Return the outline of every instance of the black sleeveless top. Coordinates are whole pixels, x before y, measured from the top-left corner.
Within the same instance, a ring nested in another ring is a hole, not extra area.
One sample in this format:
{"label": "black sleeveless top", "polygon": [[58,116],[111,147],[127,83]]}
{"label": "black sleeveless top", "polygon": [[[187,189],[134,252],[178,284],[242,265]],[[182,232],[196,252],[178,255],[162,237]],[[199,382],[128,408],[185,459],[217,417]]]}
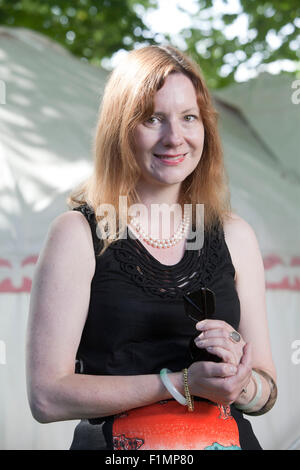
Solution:
{"label": "black sleeveless top", "polygon": [[[217,227],[204,235],[204,244],[200,250],[186,250],[181,260],[173,266],[164,265],[154,258],[140,241],[129,236],[111,244],[101,256],[96,256],[95,272],[91,284],[90,301],[88,314],[77,353],[78,372],[91,375],[125,375],[158,374],[162,368],[167,368],[174,372],[189,366],[191,362],[188,346],[191,337],[196,333],[195,324],[185,315],[182,296],[206,286],[214,291],[216,299],[215,319],[225,320],[237,331],[240,319],[240,304],[234,281],[235,272],[222,228]],[[93,448],[91,430],[87,430],[89,424],[107,423],[109,418],[82,421],[77,428],[71,449]],[[93,209],[86,205],[73,209],[79,211],[86,217],[91,229],[95,254],[99,253],[102,241],[96,235],[96,221]],[[260,448],[253,433],[249,422],[245,420],[240,412],[234,409],[233,413],[239,422],[244,421],[243,434],[246,429],[246,448]],[[109,448],[108,439],[104,439],[106,445],[100,448]],[[241,435],[241,425],[239,431]]]}

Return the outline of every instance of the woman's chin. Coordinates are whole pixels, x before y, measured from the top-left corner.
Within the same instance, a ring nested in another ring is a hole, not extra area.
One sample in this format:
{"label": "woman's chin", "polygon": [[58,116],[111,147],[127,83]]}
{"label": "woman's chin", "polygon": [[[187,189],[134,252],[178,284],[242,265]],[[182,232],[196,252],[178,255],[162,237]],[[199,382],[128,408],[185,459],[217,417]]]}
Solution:
{"label": "woman's chin", "polygon": [[185,172],[183,173],[182,171],[178,172],[174,171],[169,171],[159,175],[159,177],[155,179],[162,184],[167,185],[177,185],[183,183],[183,181],[187,178],[190,173],[189,172]]}
{"label": "woman's chin", "polygon": [[179,185],[185,180],[181,177],[177,177],[169,175],[165,177],[153,178],[152,178],[151,182],[155,185],[163,187],[177,185]]}

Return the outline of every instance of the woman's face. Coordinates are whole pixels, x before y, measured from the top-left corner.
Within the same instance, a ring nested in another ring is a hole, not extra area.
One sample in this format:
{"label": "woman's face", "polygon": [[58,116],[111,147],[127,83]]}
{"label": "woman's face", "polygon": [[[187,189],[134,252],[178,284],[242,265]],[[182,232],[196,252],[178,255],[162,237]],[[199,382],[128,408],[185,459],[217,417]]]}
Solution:
{"label": "woman's face", "polygon": [[190,175],[199,163],[202,154],[204,142],[204,128],[201,118],[194,87],[190,79],[182,73],[174,73],[167,77],[163,86],[155,95],[154,102],[154,113],[147,121],[139,124],[134,132],[135,152],[136,159],[141,171],[142,182],[157,186],[178,185]]}

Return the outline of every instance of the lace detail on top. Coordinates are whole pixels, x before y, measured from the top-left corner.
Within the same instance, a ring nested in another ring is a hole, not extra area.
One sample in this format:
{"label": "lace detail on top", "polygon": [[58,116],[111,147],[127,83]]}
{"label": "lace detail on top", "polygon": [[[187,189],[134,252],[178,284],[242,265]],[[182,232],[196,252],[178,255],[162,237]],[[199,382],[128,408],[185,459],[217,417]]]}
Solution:
{"label": "lace detail on top", "polygon": [[186,250],[183,257],[177,264],[169,266],[161,264],[156,258],[151,255],[145,247],[138,239],[134,240],[129,237],[111,246],[116,258],[120,264],[121,270],[131,277],[132,281],[147,293],[157,296],[167,300],[181,298],[183,294],[186,294],[208,285],[214,273],[219,261],[219,257],[222,240],[215,232],[206,235],[203,247],[199,250]]}
{"label": "lace detail on top", "polygon": [[[150,253],[138,239],[132,239],[129,234],[127,228],[127,239],[121,239],[111,244],[108,249],[113,251],[115,258],[118,262],[121,269],[135,284],[144,290],[144,292],[152,296],[158,296],[163,300],[178,299],[182,298],[182,295],[196,290],[201,287],[208,286],[220,261],[222,242],[222,234],[216,226],[212,231],[205,233],[204,244],[200,250],[186,250],[181,260],[174,265],[166,265],[162,264],[154,257]],[[94,243],[95,253],[99,252],[101,241],[97,236],[96,231],[96,221],[93,209],[86,205],[75,208],[74,210],[78,210],[85,215],[91,227]]]}

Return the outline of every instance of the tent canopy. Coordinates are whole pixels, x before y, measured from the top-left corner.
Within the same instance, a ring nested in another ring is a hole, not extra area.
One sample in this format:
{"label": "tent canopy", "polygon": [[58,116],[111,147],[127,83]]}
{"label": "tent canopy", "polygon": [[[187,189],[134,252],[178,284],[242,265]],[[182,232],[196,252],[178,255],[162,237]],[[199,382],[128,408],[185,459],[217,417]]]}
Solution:
{"label": "tent canopy", "polygon": [[275,167],[279,174],[286,180],[300,184],[300,166],[299,159],[300,137],[299,127],[300,113],[300,107],[293,98],[295,77],[289,74],[271,75],[267,73],[262,73],[255,79],[242,84],[236,84],[225,89],[215,92],[215,96],[219,98],[224,103],[236,109],[245,120],[256,140],[260,142],[265,150],[264,155],[258,155],[259,160],[263,158],[266,165]]}
{"label": "tent canopy", "polygon": [[220,115],[220,128],[224,147],[225,159],[231,186],[233,209],[245,217],[256,230],[261,249],[265,257],[276,254],[286,257],[293,257],[299,254],[298,236],[300,227],[300,214],[299,210],[300,190],[300,162],[299,158],[300,140],[299,126],[300,122],[300,105],[293,104],[291,99],[293,78],[287,74],[273,76],[265,73],[245,83],[234,85],[226,89],[213,92]]}
{"label": "tent canopy", "polygon": [[5,85],[5,104],[0,105],[0,137],[1,191],[0,205],[1,245],[6,253],[35,251],[45,234],[45,229],[49,222],[65,207],[64,200],[67,192],[90,173],[92,160],[91,153],[92,139],[97,117],[97,113],[102,94],[107,72],[80,61],[54,42],[35,32],[21,28],[10,28],[0,27],[0,78]]}

